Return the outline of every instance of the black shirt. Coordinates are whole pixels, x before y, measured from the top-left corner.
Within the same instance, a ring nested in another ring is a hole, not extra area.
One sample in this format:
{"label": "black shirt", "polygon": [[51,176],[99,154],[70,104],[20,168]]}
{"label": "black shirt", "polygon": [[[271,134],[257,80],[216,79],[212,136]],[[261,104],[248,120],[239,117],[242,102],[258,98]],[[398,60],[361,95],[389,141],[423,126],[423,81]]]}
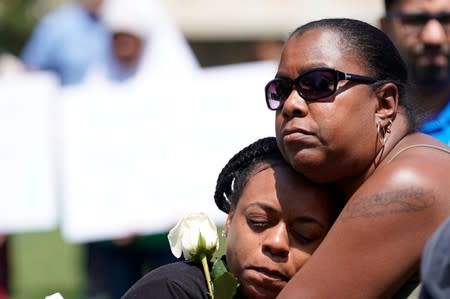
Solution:
{"label": "black shirt", "polygon": [[183,261],[162,266],[148,273],[132,286],[121,299],[145,299],[154,298],[163,299],[170,298],[185,299],[209,299],[207,286],[203,270],[199,264],[188,261]]}

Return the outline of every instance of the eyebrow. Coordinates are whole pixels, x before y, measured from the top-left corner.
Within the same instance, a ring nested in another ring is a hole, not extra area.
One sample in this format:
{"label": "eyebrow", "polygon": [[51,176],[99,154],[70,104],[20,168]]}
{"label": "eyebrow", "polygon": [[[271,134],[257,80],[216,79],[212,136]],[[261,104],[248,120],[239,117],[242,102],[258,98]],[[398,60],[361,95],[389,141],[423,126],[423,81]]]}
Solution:
{"label": "eyebrow", "polygon": [[[248,205],[245,210],[246,211],[250,208],[255,206],[271,212],[277,214],[281,214],[279,210],[277,210],[270,205],[260,202],[256,202]],[[325,226],[316,219],[314,217],[303,215],[305,216],[300,216],[295,218],[295,221],[298,222],[307,223],[311,223],[319,225],[322,229],[325,229]]]}
{"label": "eyebrow", "polygon": [[276,210],[273,206],[260,202],[250,203],[246,208],[245,210],[246,212],[249,208],[254,206],[259,207],[265,210],[268,210],[274,213],[280,214],[280,211]]}
{"label": "eyebrow", "polygon": [[318,225],[323,229],[325,229],[325,226],[317,220],[315,218],[308,216],[299,216],[301,217],[297,217],[296,220],[297,221],[304,223],[314,223]]}

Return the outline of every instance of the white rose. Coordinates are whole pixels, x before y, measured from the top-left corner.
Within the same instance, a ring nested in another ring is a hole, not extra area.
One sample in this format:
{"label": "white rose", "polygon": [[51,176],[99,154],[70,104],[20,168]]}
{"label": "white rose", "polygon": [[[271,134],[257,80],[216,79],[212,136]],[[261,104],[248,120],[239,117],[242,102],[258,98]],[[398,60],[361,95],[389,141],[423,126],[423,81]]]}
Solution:
{"label": "white rose", "polygon": [[197,260],[203,255],[207,256],[210,259],[219,246],[219,240],[216,226],[210,218],[204,213],[200,213],[196,214],[193,214],[186,216],[178,222],[176,226],[169,231],[168,237],[172,253],[178,258],[180,257],[182,252],[185,259],[190,259]]}

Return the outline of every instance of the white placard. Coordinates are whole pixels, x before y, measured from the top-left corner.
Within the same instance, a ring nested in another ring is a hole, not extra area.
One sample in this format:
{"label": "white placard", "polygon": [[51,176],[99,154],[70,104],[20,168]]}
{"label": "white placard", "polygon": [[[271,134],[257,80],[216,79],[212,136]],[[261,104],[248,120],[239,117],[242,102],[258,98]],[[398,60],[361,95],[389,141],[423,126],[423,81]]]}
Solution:
{"label": "white placard", "polygon": [[[202,93],[195,98],[197,111],[193,126],[194,130],[192,142],[195,146],[194,154],[196,158],[192,167],[195,171],[196,182],[192,182],[189,194],[194,198],[210,198],[214,205],[213,197],[217,178],[222,169],[232,156],[251,143],[263,137],[274,136],[275,132],[274,123],[274,112],[267,109],[264,97],[264,85],[274,77],[277,69],[275,62],[253,62],[205,69],[197,82],[198,88]],[[216,222],[222,221],[225,214],[221,212],[214,206],[216,212],[212,214]]]}
{"label": "white placard", "polygon": [[57,204],[55,194],[55,164],[53,152],[54,124],[54,109],[58,94],[58,82],[51,74],[38,72],[9,75],[0,78],[0,204],[1,208],[0,225],[0,232],[7,233],[48,230],[56,228],[57,223]]}
{"label": "white placard", "polygon": [[276,67],[273,63],[254,63],[250,64],[211,68],[178,81],[176,85],[166,81],[139,87],[135,84],[110,86],[94,85],[66,91],[62,100],[64,121],[62,138],[64,179],[64,196],[63,233],[66,239],[73,242],[117,238],[132,233],[152,233],[168,231],[182,216],[192,212],[207,212],[219,225],[224,223],[226,215],[215,206],[213,196],[217,176],[227,161],[242,148],[259,138],[273,135],[273,114],[265,106],[263,88],[266,81],[273,77]]}

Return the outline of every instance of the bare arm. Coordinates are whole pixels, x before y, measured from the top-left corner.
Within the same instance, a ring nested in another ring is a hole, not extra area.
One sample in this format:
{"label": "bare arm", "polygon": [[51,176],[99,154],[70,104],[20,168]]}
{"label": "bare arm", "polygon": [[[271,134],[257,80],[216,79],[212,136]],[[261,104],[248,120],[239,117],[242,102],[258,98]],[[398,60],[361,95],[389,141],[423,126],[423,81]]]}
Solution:
{"label": "bare arm", "polygon": [[391,163],[379,168],[360,188],[350,199],[326,238],[308,262],[294,277],[278,297],[279,299],[292,298],[311,299],[318,298],[389,298],[418,270],[421,253],[426,242],[432,233],[450,214],[450,209],[448,169],[450,169],[450,156],[436,152],[431,152],[424,158],[415,151],[404,155]]}

